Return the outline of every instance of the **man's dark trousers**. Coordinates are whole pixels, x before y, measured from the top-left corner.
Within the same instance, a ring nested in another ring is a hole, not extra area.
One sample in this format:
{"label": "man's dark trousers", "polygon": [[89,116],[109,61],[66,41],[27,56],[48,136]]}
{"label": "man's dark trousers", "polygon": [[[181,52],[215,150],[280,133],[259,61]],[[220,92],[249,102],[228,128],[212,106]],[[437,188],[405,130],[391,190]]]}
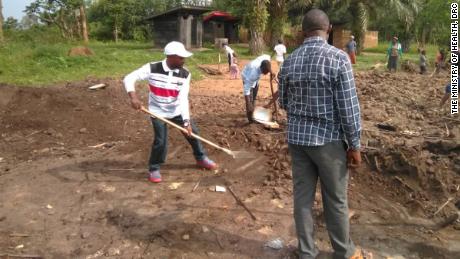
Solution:
{"label": "man's dark trousers", "polygon": [[[149,171],[160,170],[160,165],[164,163],[166,158],[168,146],[168,129],[166,123],[163,122],[155,118],[151,118],[155,135],[155,137],[152,146],[149,162]],[[206,154],[202,145],[200,141],[192,137],[186,137],[187,141],[189,142],[193,150],[193,153],[196,160],[201,160],[205,158]],[[184,123],[182,116],[178,116],[168,120],[182,127]],[[199,135],[198,129],[193,121],[189,121],[192,127],[192,132]]]}
{"label": "man's dark trousers", "polygon": [[[257,97],[259,88],[259,83],[257,82],[255,87],[251,89],[250,95],[250,97],[251,104],[254,110],[256,103],[256,101]],[[248,108],[246,105],[246,111],[247,117],[249,122],[253,122],[253,110],[252,112],[247,109]]]}
{"label": "man's dark trousers", "polygon": [[355,247],[349,235],[349,225],[347,195],[348,174],[347,169],[346,147],[343,141],[334,141],[321,146],[304,146],[289,144],[289,148],[292,158],[292,166],[294,197],[294,215],[299,245],[300,259],[315,258],[318,252],[315,246],[314,238],[313,234],[314,230],[314,224],[312,216],[312,208],[315,198],[316,187],[318,178],[321,184],[321,188],[325,219],[332,246],[334,250],[334,258],[346,259],[352,257],[355,251]]}

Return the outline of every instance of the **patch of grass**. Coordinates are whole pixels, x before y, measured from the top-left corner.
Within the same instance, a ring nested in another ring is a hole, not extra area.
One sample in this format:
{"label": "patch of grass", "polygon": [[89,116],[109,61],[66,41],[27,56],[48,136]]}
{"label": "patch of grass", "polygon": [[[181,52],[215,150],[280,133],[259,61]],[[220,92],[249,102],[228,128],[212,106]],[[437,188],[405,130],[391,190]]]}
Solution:
{"label": "patch of grass", "polygon": [[[81,56],[71,57],[67,55],[68,51],[79,44],[74,43],[41,44],[34,41],[20,40],[22,36],[15,40],[0,46],[0,82],[21,86],[41,86],[52,85],[60,82],[82,80],[88,77],[102,78],[107,77],[121,77],[149,62],[163,60],[164,56],[161,49],[153,49],[151,43],[125,42],[116,43],[112,42],[91,42],[89,48],[96,54],[88,57]],[[219,51],[214,48],[201,51],[194,51],[194,55],[186,61],[186,66],[192,73],[192,78],[196,80],[203,77],[202,71],[197,66],[203,64],[217,64],[219,55]],[[251,59],[248,49],[240,45],[232,45],[240,59]],[[221,63],[226,64],[226,54],[221,53]]]}
{"label": "patch of grass", "polygon": [[[376,53],[382,53],[386,54],[390,43],[388,42],[379,42],[378,46],[373,48],[367,48],[363,51],[365,52]],[[425,48],[427,55],[430,55],[435,56],[439,49],[439,47],[435,45],[426,45]],[[414,54],[418,55],[418,46],[414,44],[412,45],[411,45],[408,52],[402,53],[405,54]]]}
{"label": "patch of grass", "polygon": [[[385,53],[363,52],[361,55],[357,56],[357,63],[353,67],[356,71],[368,70],[378,63],[386,64],[388,58]],[[399,63],[403,62],[404,60],[408,60],[412,63],[418,68],[420,55],[411,53],[403,53],[402,59],[400,59]],[[433,69],[434,67],[435,54],[427,54],[428,64],[428,70]]]}
{"label": "patch of grass", "polygon": [[64,43],[60,43],[51,45],[39,44],[31,44],[24,42],[7,43],[0,48],[0,82],[23,86],[38,86],[51,85],[59,82],[68,81],[81,80],[89,76],[96,77],[108,77],[121,76],[134,69],[152,60],[157,60],[162,58],[162,54],[150,51],[150,46],[146,44],[134,43],[91,43],[89,47],[94,51],[95,55],[87,57],[80,56],[72,57],[67,55],[68,51],[78,44]]}
{"label": "patch of grass", "polygon": [[[377,63],[381,63],[386,64],[388,57],[386,56],[389,43],[379,43],[378,47],[365,49],[363,53],[357,57],[357,64],[353,66],[357,70],[368,70]],[[420,54],[418,52],[416,45],[412,45],[409,49],[409,51],[402,54],[402,58],[400,61],[400,63],[405,60],[408,60],[414,64],[418,67],[419,63]],[[438,47],[434,45],[427,45],[425,48],[427,54],[427,58],[429,69],[430,71],[430,67],[434,67],[434,62],[438,51]]]}
{"label": "patch of grass", "polygon": [[[82,80],[88,77],[102,78],[107,77],[121,77],[148,62],[163,60],[164,56],[161,49],[153,49],[151,43],[128,42],[91,42],[89,46],[96,54],[88,57],[79,56],[73,57],[66,55],[71,48],[79,45],[78,43],[64,42],[51,44],[47,41],[52,41],[55,36],[48,36],[37,30],[36,37],[26,34],[18,34],[11,38],[6,44],[0,45],[0,82],[22,86],[44,86],[69,81]],[[187,60],[186,66],[192,73],[192,79],[197,80],[203,78],[203,74],[197,65],[206,64],[217,64],[219,55],[219,50],[213,48],[213,45],[206,45],[207,49],[200,51],[194,51],[194,55]],[[377,63],[386,63],[386,55],[387,43],[382,43],[376,48],[368,49],[361,55],[357,57],[358,63],[354,66],[355,70],[368,70]],[[231,46],[236,52],[239,59],[252,59],[256,56],[250,55],[248,44],[232,44]],[[414,45],[409,52],[403,54],[403,60],[408,59],[418,65],[419,56]],[[430,65],[433,65],[436,53],[436,46],[427,46],[427,55]],[[220,52],[221,64],[225,65],[227,63],[225,53]],[[272,55],[271,51],[267,49],[264,53]]]}

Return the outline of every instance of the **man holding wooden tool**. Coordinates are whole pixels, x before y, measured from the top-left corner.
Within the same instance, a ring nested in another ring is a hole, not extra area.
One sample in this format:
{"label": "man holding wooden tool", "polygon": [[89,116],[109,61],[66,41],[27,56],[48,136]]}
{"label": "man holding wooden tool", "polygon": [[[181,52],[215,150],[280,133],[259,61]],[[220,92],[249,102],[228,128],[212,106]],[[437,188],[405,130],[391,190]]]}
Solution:
{"label": "man holding wooden tool", "polygon": [[[217,164],[208,158],[200,140],[191,137],[192,133],[198,134],[198,129],[190,119],[189,102],[188,98],[190,86],[191,75],[189,71],[184,68],[185,58],[189,57],[193,54],[188,52],[182,43],[174,41],[169,43],[165,47],[164,52],[166,59],[162,61],[149,63],[127,75],[124,79],[124,86],[130,98],[132,107],[137,110],[141,110],[142,104],[135,91],[135,82],[143,80],[148,80],[150,92],[149,95],[149,111],[163,118],[168,119],[174,123],[183,126],[187,131],[186,138],[192,147],[194,156],[199,167],[211,170],[216,168]],[[149,162],[149,174],[148,178],[150,182],[157,183],[161,182],[160,165],[164,163],[167,155],[167,143],[168,130],[165,122],[157,118],[151,117],[152,121],[155,137],[152,147]]]}
{"label": "man holding wooden tool", "polygon": [[[255,106],[255,102],[257,97],[259,86],[259,81],[262,74],[266,75],[266,74],[270,73],[272,75],[272,72],[270,60],[270,55],[261,55],[246,65],[242,71],[241,75],[243,82],[243,92],[245,100],[247,117],[249,122],[253,122],[253,114]],[[274,78],[271,75],[270,79]]]}

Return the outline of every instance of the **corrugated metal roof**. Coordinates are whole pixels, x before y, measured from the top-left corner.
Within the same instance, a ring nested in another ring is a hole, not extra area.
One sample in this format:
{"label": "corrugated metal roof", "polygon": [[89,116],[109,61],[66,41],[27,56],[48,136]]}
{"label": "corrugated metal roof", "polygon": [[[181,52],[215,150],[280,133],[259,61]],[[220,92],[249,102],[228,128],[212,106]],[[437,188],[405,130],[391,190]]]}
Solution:
{"label": "corrugated metal roof", "polygon": [[183,5],[176,7],[161,13],[150,16],[145,19],[148,20],[152,20],[160,18],[165,16],[170,15],[177,13],[185,13],[189,14],[200,15],[207,12],[212,11],[212,8],[208,7],[198,6],[194,6]]}

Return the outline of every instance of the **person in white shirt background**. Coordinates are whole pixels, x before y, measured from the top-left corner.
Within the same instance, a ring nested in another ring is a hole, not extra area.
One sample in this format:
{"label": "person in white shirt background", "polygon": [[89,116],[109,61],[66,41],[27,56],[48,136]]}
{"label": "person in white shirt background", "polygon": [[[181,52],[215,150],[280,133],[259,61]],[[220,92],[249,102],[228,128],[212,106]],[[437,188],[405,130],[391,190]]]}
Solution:
{"label": "person in white shirt background", "polygon": [[266,75],[266,74],[270,73],[272,79],[273,77],[270,60],[272,58],[268,55],[261,55],[246,65],[243,69],[241,75],[243,82],[243,93],[245,100],[247,117],[249,122],[252,123],[253,121],[253,114],[258,91],[259,87],[259,81],[262,74]]}
{"label": "person in white shirt background", "polygon": [[275,54],[276,54],[276,58],[275,58],[278,64],[280,70],[285,58],[285,54],[287,53],[287,49],[285,45],[284,45],[282,40],[280,39],[279,38],[278,43],[274,48]]}
{"label": "person in white shirt background", "polygon": [[231,66],[233,62],[232,61],[235,56],[236,58],[236,54],[235,52],[227,43],[223,43],[223,47],[226,53],[228,61],[229,68],[229,72],[230,71]]}

